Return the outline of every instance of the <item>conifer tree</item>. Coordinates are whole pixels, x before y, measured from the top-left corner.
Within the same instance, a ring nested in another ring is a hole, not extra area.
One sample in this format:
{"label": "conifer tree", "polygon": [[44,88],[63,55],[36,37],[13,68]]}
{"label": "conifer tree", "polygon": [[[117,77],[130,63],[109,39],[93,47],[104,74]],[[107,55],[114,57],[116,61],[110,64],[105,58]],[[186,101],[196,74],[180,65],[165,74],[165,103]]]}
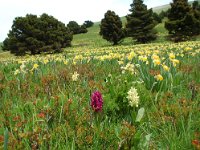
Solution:
{"label": "conifer tree", "polygon": [[152,9],[147,9],[147,7],[144,3],[143,5],[143,0],[133,0],[133,3],[129,6],[131,6],[130,12],[132,13],[126,16],[127,20],[126,28],[128,36],[132,37],[138,41],[136,42],[142,43],[146,43],[148,42],[156,39],[156,34],[155,30],[153,30],[156,24],[153,18],[153,13]]}
{"label": "conifer tree", "polygon": [[95,23],[89,20],[87,20],[82,24],[87,28],[92,27],[94,24]]}
{"label": "conifer tree", "polygon": [[103,38],[112,43],[114,44],[112,45],[117,45],[125,36],[124,32],[122,28],[122,21],[121,21],[119,16],[114,13],[116,12],[108,10],[105,14],[105,15],[104,19],[101,20],[100,29],[100,34]]}
{"label": "conifer tree", "polygon": [[[192,5],[192,8],[194,13],[194,17],[199,21],[200,21],[200,5],[198,1],[194,1]],[[199,35],[200,33],[200,26],[197,26],[196,31],[194,31],[195,33],[195,35]]]}
{"label": "conifer tree", "polygon": [[8,50],[12,53],[16,55],[34,54],[47,53],[45,52],[50,53],[61,52],[63,48],[71,45],[71,42],[73,37],[71,33],[67,27],[66,28],[65,24],[59,21],[55,18],[46,14],[42,14],[39,18],[35,15],[28,14],[24,17],[19,17],[15,18],[13,22],[12,29],[9,31],[8,36],[4,41],[3,44],[3,48],[4,50]]}
{"label": "conifer tree", "polygon": [[191,6],[189,5],[188,0],[173,0],[172,4],[171,2],[171,7],[170,11],[168,15],[168,20],[169,21],[165,22],[165,28],[167,29],[172,40],[176,42],[188,40],[193,36],[199,34],[200,26],[200,21],[199,19],[195,17],[194,12]]}

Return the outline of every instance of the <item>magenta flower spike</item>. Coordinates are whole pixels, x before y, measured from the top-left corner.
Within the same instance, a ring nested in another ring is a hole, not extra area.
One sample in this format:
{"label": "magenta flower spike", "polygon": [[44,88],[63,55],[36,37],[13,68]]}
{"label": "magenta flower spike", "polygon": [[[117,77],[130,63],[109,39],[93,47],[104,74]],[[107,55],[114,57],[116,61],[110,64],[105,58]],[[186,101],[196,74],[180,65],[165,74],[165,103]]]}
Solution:
{"label": "magenta flower spike", "polygon": [[92,93],[91,98],[91,103],[90,104],[93,110],[96,112],[102,111],[103,103],[103,101],[101,93],[98,91],[96,91]]}

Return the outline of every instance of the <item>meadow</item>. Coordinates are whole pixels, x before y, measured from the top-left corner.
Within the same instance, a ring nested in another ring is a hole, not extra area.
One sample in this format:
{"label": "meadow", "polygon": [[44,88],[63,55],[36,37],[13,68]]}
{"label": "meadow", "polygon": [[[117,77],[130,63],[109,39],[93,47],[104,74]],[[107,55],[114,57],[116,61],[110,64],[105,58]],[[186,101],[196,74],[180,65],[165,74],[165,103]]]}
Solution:
{"label": "meadow", "polygon": [[195,41],[176,43],[166,42],[164,36],[166,32],[163,28],[163,24],[158,25],[159,33],[159,38],[155,43],[147,44],[135,45],[131,39],[126,39],[118,46],[112,46],[98,35],[99,25],[97,22],[87,34],[75,35],[72,48],[66,48],[62,54],[15,57],[6,52],[0,54],[0,145],[0,149],[94,149],[129,150],[160,149],[181,150],[200,149],[200,62],[200,41]]}

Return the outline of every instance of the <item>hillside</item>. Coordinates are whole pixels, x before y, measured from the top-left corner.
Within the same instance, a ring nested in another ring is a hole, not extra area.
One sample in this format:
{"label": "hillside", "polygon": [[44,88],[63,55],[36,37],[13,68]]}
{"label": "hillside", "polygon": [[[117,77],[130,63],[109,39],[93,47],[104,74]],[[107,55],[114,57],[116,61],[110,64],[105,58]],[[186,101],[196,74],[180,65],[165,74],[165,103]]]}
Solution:
{"label": "hillside", "polygon": [[154,12],[159,13],[162,11],[167,11],[170,7],[170,5],[168,4],[160,6],[157,7],[154,7],[153,10]]}
{"label": "hillside", "polygon": [[[99,29],[100,22],[96,23],[92,27],[88,28],[88,33],[84,34],[82,34],[74,35],[72,43],[73,48],[74,47],[80,47],[86,46],[93,47],[110,46],[111,46],[111,44],[102,38],[99,34],[100,28]],[[156,29],[158,33],[158,37],[156,41],[157,43],[165,41],[165,36],[167,33],[167,31],[164,27],[164,22],[162,23],[157,25],[155,28]],[[132,44],[132,40],[131,38],[127,38],[120,44],[123,45]],[[121,17],[123,18],[121,19],[124,25],[125,25],[126,21],[126,19],[125,17]]]}
{"label": "hillside", "polygon": [[[165,11],[169,9],[170,8],[170,4],[165,4],[167,5],[158,6],[153,8],[153,11],[157,13],[160,13],[161,11]],[[188,2],[192,5],[193,1]],[[196,0],[199,2],[200,2],[200,0]]]}

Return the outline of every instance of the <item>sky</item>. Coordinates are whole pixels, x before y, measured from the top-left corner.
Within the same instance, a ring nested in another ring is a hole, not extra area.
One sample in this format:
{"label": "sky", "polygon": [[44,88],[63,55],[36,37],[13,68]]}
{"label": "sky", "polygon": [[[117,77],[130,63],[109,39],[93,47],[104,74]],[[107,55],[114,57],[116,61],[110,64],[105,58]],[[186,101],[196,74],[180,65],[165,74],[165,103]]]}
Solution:
{"label": "sky", "polygon": [[[85,20],[90,20],[94,22],[100,21],[104,16],[107,10],[115,11],[116,15],[123,16],[129,14],[130,5],[134,0],[0,0],[0,43],[7,37],[7,34],[11,28],[13,21],[16,17],[23,17],[27,14],[32,14],[40,16],[41,14],[46,13],[53,16],[62,22],[66,24],[70,21],[75,21],[82,25]],[[150,8],[170,3],[173,0],[144,0],[144,3]]]}

